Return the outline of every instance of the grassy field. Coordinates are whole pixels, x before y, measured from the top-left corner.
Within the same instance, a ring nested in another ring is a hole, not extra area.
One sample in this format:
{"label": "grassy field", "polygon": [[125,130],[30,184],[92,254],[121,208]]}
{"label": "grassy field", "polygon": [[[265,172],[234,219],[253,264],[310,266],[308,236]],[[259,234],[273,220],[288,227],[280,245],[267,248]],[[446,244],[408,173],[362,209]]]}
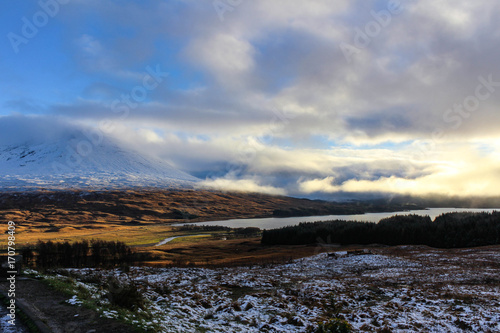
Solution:
{"label": "grassy field", "polygon": [[[76,241],[97,239],[109,241],[119,240],[132,247],[134,251],[152,254],[156,259],[139,264],[155,266],[208,266],[231,265],[258,263],[272,263],[285,262],[293,258],[299,258],[321,252],[326,249],[313,246],[270,246],[262,245],[258,235],[247,237],[235,234],[230,231],[202,231],[198,230],[180,231],[179,228],[166,225],[152,225],[145,226],[110,226],[82,228],[65,227],[58,230],[48,232],[43,229],[24,227],[17,235],[18,249],[27,246],[36,244],[39,240],[46,241],[62,242],[67,241],[71,243]],[[155,246],[161,241],[169,237],[184,236],[172,240],[164,245]]]}
{"label": "grassy field", "polygon": [[[266,246],[261,244],[259,234],[248,237],[238,235],[231,231],[220,231],[186,230],[166,224],[158,224],[152,223],[137,226],[109,224],[104,223],[100,224],[67,225],[55,228],[50,226],[38,226],[34,223],[23,223],[16,226],[16,243],[18,249],[35,245],[38,241],[71,242],[96,239],[108,241],[121,241],[132,247],[134,251],[152,254],[157,259],[139,264],[155,266],[210,266],[284,262],[293,258],[299,258],[321,252],[323,249],[312,246]],[[165,238],[182,236],[160,246],[155,246]],[[2,244],[3,248],[7,244]]]}
{"label": "grassy field", "polygon": [[84,240],[99,239],[109,241],[117,240],[125,242],[128,246],[138,246],[153,245],[166,238],[171,237],[189,234],[190,233],[185,231],[181,232],[176,228],[169,225],[152,224],[141,226],[105,225],[99,225],[92,224],[80,226],[67,226],[59,228],[38,228],[32,225],[27,225],[17,226],[16,231],[17,244],[20,246],[25,246],[36,243],[38,240],[45,241],[63,242],[67,241],[71,242]]}

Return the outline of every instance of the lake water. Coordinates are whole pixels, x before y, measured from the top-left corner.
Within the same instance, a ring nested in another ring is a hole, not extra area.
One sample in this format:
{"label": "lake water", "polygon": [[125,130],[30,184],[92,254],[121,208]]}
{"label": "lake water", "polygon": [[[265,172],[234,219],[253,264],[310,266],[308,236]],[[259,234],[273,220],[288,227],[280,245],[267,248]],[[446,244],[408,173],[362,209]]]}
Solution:
{"label": "lake water", "polygon": [[237,219],[216,221],[174,224],[174,226],[181,226],[185,224],[194,225],[221,226],[234,228],[245,227],[257,227],[261,229],[269,229],[280,228],[286,226],[296,225],[302,222],[329,221],[330,220],[351,220],[371,222],[377,222],[381,219],[397,215],[404,215],[415,214],[424,216],[429,215],[432,220],[439,215],[450,212],[486,212],[499,211],[500,209],[482,209],[460,208],[431,208],[423,210],[417,210],[393,212],[374,213],[370,213],[351,215],[337,215],[315,216],[298,217],[276,218]]}

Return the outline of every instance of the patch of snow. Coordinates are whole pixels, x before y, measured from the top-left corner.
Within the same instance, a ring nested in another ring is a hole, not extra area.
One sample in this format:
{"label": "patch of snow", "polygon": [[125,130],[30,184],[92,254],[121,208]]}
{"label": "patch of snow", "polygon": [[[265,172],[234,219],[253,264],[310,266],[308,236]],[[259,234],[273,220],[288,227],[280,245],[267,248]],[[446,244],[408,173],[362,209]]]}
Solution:
{"label": "patch of snow", "polygon": [[[286,264],[270,266],[237,267],[213,269],[201,268],[161,268],[133,267],[126,274],[118,270],[99,270],[87,269],[70,271],[82,282],[91,275],[105,281],[112,276],[137,283],[144,288],[147,311],[153,317],[149,324],[159,328],[161,332],[193,332],[199,330],[214,332],[304,332],[315,327],[320,322],[330,319],[335,310],[352,325],[355,331],[370,332],[386,327],[394,332],[406,332],[423,331],[427,332],[500,331],[500,287],[496,284],[477,284],[488,274],[499,274],[500,267],[485,270],[475,269],[473,263],[482,256],[480,252],[466,266],[432,256],[416,256],[410,259],[377,254],[349,256],[336,259],[323,254],[297,260]],[[117,314],[104,309],[102,315],[114,319]],[[87,287],[96,287],[84,282]]]}
{"label": "patch of snow", "polygon": [[70,299],[65,302],[68,303],[72,305],[79,305],[83,304],[83,301],[82,301],[75,295]]}

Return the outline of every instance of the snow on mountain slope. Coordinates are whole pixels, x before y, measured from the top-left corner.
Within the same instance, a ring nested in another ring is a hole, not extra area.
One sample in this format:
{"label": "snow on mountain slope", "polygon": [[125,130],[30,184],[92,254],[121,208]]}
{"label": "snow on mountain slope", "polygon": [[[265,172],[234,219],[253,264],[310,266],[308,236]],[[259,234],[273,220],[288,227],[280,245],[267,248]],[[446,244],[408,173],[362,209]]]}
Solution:
{"label": "snow on mountain slope", "polygon": [[140,187],[164,187],[173,188],[191,186],[199,179],[174,168],[164,161],[159,159],[146,156],[123,146],[113,139],[96,135],[90,136],[77,128],[43,140],[37,139],[29,139],[21,143],[0,144],[0,190],[7,190],[43,188],[50,189],[86,188],[102,189]]}

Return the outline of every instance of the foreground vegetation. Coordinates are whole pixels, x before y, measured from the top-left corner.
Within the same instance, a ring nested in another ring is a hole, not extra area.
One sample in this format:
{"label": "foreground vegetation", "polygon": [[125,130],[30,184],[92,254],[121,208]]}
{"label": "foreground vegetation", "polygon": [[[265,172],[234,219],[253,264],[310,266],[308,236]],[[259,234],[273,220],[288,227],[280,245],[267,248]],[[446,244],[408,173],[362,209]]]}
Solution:
{"label": "foreground vegetation", "polygon": [[309,333],[342,332],[500,332],[500,316],[498,298],[500,294],[500,246],[494,246],[471,249],[436,249],[423,246],[369,248],[371,252],[351,253],[337,250],[336,256],[321,254],[283,264],[212,268],[167,268],[133,267],[126,269],[61,269],[46,271],[42,278],[60,291],[66,292],[66,303],[92,308],[102,317],[117,319],[135,326],[140,332],[305,332]]}
{"label": "foreground vegetation", "polygon": [[439,248],[450,248],[471,247],[500,244],[500,211],[490,213],[450,213],[439,216],[433,221],[427,216],[412,215],[402,216],[395,216],[381,220],[378,224],[366,222],[346,221],[340,220],[325,222],[302,223],[296,226],[292,226],[276,229],[263,231],[262,244],[269,245],[284,244],[291,245],[320,243],[355,244],[413,245],[426,245]]}

